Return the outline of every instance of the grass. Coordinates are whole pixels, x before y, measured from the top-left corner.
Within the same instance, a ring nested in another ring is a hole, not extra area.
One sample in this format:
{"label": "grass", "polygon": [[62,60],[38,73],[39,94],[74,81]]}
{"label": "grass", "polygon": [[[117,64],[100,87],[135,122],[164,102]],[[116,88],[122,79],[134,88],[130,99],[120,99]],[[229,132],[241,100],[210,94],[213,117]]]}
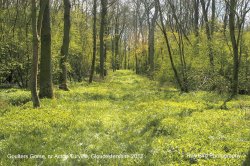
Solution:
{"label": "grass", "polygon": [[[119,71],[111,74],[105,81],[91,84],[84,83],[72,84],[70,92],[56,91],[56,99],[51,100],[43,99],[41,108],[33,109],[30,100],[30,93],[24,90],[14,89],[0,89],[0,165],[18,165],[22,166],[37,165],[63,165],[67,166],[84,165],[94,166],[99,165],[121,165],[128,166],[139,165],[144,166],[151,165],[155,166],[170,165],[242,165],[246,158],[250,145],[250,96],[240,96],[235,100],[228,103],[229,110],[221,110],[220,106],[225,98],[214,93],[204,92],[193,92],[186,94],[181,94],[172,88],[159,87],[156,82],[151,81],[144,77],[138,76],[130,71]],[[96,159],[93,154],[117,155],[122,154],[129,154],[128,158],[121,159],[113,158]],[[14,158],[16,154],[28,155],[27,159]],[[35,156],[29,154],[43,155],[47,158],[40,156]],[[131,154],[143,154],[136,156]],[[87,154],[80,156],[76,155]]]}

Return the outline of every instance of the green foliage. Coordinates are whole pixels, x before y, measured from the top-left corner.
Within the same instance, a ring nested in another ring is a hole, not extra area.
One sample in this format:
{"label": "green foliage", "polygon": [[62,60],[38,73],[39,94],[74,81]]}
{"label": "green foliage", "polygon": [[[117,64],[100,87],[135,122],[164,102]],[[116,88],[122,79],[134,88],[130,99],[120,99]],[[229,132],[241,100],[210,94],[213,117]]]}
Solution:
{"label": "green foliage", "polygon": [[27,7],[24,2],[19,4],[22,9],[22,13],[15,7],[11,5],[8,9],[6,8],[1,8],[0,17],[1,23],[0,46],[0,84],[4,84],[14,86],[18,86],[24,88],[28,88],[29,76],[29,72],[31,64],[31,38],[30,27],[28,22],[30,21],[28,17],[29,13]]}
{"label": "green foliage", "polygon": [[28,53],[25,47],[19,44],[14,41],[13,41],[9,43],[1,43],[0,46],[0,83],[4,83],[15,84],[21,87],[26,87],[28,86],[29,74],[29,69],[31,65],[29,59],[30,61],[30,57],[27,55]]}
{"label": "green foliage", "polygon": [[[214,64],[215,62],[214,72],[212,71],[209,60],[209,53],[208,42],[204,31],[201,31],[198,38],[191,34],[192,35],[187,36],[192,44],[188,43],[187,40],[184,40],[185,44],[184,51],[185,51],[186,69],[188,82],[188,86],[190,90],[196,90],[215,91],[219,93],[228,93],[231,91],[231,87],[233,70],[233,61],[232,50],[230,41],[230,37],[228,33],[224,34],[220,32],[216,32],[213,37],[212,47],[214,55]],[[156,56],[155,63],[156,61],[156,71],[154,77],[158,82],[162,85],[170,83],[175,83],[175,79],[170,63],[165,43],[164,43],[161,34],[160,39],[156,44],[156,52],[161,55]],[[249,65],[249,50],[247,46],[249,43],[249,32],[245,32],[243,36],[243,40],[241,50],[241,60],[239,76],[239,89],[246,91],[249,95],[249,87],[250,89],[249,80],[249,74],[250,70]],[[173,34],[169,33],[170,42],[174,60],[178,73],[182,80],[182,72],[183,66],[181,65],[180,56],[178,45],[174,39]]]}
{"label": "green foliage", "polygon": [[[1,10],[0,18],[1,22],[0,47],[0,84],[4,84],[8,85],[17,86],[24,88],[28,87],[29,83],[32,55],[32,40],[31,21],[29,17],[30,7],[25,3],[20,3],[20,9],[17,7],[12,7]],[[92,34],[89,22],[79,9],[75,9],[72,13],[71,28],[70,36],[71,42],[70,40],[69,60],[67,64],[71,80],[77,81],[81,81],[88,75],[92,52]],[[63,38],[63,10],[59,10],[52,8],[51,14],[52,34],[52,45],[51,52],[52,50],[53,74],[53,79],[54,83],[58,83],[60,71],[61,72],[59,64],[61,56],[61,49]]]}
{"label": "green foliage", "polygon": [[[41,100],[43,108],[33,109],[31,101],[18,107],[11,105],[12,101],[19,101],[19,96],[28,97],[28,91],[13,89],[1,90],[0,107],[2,113],[0,117],[0,163],[7,165],[17,164],[22,165],[80,165],[188,165],[192,164],[203,165],[241,165],[245,159],[250,145],[249,128],[250,116],[249,112],[250,104],[248,96],[241,96],[237,99],[228,103],[229,110],[220,110],[220,106],[226,97],[203,91],[181,94],[173,88],[158,87],[156,82],[150,81],[146,78],[134,74],[130,71],[120,71],[110,74],[106,81],[91,84],[83,83],[72,84],[71,92],[55,91],[56,99],[52,100],[45,99]],[[88,154],[90,158],[86,159],[57,158],[49,159],[8,159],[7,154],[42,154],[46,155]],[[145,158],[111,159],[92,159],[90,154],[143,154]],[[239,155],[241,158],[213,158],[208,156],[198,157],[199,154],[228,155]],[[5,109],[4,113],[1,108]]]}
{"label": "green foliage", "polygon": [[1,90],[0,89],[1,94],[0,95],[0,100],[3,101],[7,102],[12,105],[17,106],[22,105],[30,101],[31,99],[30,95],[30,91],[24,90],[20,91],[22,90],[16,89],[10,89],[4,90],[5,89]]}
{"label": "green foliage", "polygon": [[[85,15],[84,15],[77,9],[71,12],[71,23],[70,40],[70,44],[68,60],[67,65],[69,79],[72,81],[82,81],[89,74],[89,70],[91,62],[92,49],[91,44],[92,46],[92,33],[87,22],[85,22]],[[61,57],[61,49],[63,38],[63,10],[58,12],[52,12],[52,19],[53,17],[52,26],[52,43],[53,65],[53,78],[55,83],[58,83],[59,77],[61,71],[59,66]]]}

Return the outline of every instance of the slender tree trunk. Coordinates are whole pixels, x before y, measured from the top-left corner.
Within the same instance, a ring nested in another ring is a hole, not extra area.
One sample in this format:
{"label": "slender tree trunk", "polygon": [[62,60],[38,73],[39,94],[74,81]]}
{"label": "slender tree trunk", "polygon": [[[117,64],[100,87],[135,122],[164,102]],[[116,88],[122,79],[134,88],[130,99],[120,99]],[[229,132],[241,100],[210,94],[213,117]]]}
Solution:
{"label": "slender tree trunk", "polygon": [[42,27],[41,34],[41,54],[40,73],[40,91],[39,96],[42,98],[53,98],[54,96],[53,92],[52,75],[52,66],[51,47],[51,34],[50,15],[50,4],[49,1],[46,5],[43,15]]}
{"label": "slender tree trunk", "polygon": [[199,35],[199,0],[194,0],[194,21],[195,35],[197,38]]}
{"label": "slender tree trunk", "polygon": [[97,32],[96,28],[97,12],[97,0],[94,0],[93,11],[93,55],[92,60],[91,71],[89,81],[89,83],[92,83],[93,81],[94,72],[95,68],[96,54],[96,42],[97,44],[96,40],[96,36]]}
{"label": "slender tree trunk", "polygon": [[235,23],[236,23],[235,18],[236,14],[237,0],[230,0],[227,5],[229,6],[229,25],[230,37],[233,49],[233,59],[234,63],[233,72],[232,89],[231,95],[229,97],[226,101],[224,101],[223,105],[220,107],[223,109],[227,109],[227,108],[226,104],[231,100],[238,94],[239,78],[239,47],[237,42],[236,35],[235,30],[236,32]]}
{"label": "slender tree trunk", "polygon": [[185,88],[183,86],[180,78],[176,68],[174,62],[171,49],[170,46],[170,44],[166,29],[165,25],[164,24],[162,11],[160,6],[160,2],[161,1],[157,0],[157,4],[159,9],[160,20],[161,24],[161,30],[164,36],[165,41],[167,46],[167,48],[169,55],[170,60],[172,69],[174,73],[174,75],[178,85],[182,92],[186,91],[185,90]]}
{"label": "slender tree trunk", "polygon": [[194,14],[194,30],[196,39],[195,40],[194,54],[197,55],[199,55],[200,52],[199,47],[200,40],[199,35],[199,23],[200,11],[199,13],[200,5],[200,0],[194,0],[194,11],[195,9]]}
{"label": "slender tree trunk", "polygon": [[100,35],[100,78],[103,79],[104,79],[105,73],[105,43],[104,39],[105,41],[105,36],[107,20],[106,21],[107,9],[108,1],[106,0],[101,0],[101,18]]}
{"label": "slender tree trunk", "polygon": [[181,71],[182,69],[182,74],[183,84],[184,92],[188,92],[189,91],[188,88],[188,80],[187,69],[186,65],[185,52],[185,48],[183,39],[183,35],[179,30],[178,34],[179,42],[178,41],[180,55],[181,67],[182,67]]}
{"label": "slender tree trunk", "polygon": [[185,54],[185,48],[183,38],[181,33],[181,39],[180,37],[181,45],[181,58],[182,64],[183,80],[183,84],[184,92],[189,92],[188,77],[187,68]]}
{"label": "slender tree trunk", "polygon": [[38,62],[39,56],[38,58],[39,52],[39,44],[41,29],[44,11],[45,11],[46,4],[48,3],[48,0],[40,0],[40,9],[38,17],[38,20],[37,18],[36,1],[34,0],[32,0],[32,25],[33,43],[33,57],[32,62],[31,81],[31,90],[33,105],[35,108],[40,107],[40,101],[38,95],[37,88],[37,84],[38,66]]}
{"label": "slender tree trunk", "polygon": [[125,39],[124,44],[124,68],[126,71],[127,67],[127,60],[128,59],[127,55],[128,57],[127,52],[127,39]]}
{"label": "slender tree trunk", "polygon": [[[182,28],[183,22],[182,20],[178,21],[178,18],[176,14],[176,8],[172,3],[171,7],[172,6],[173,17],[177,23],[175,32],[175,28],[173,24],[170,25],[170,27],[172,31],[172,33],[178,45],[179,51],[180,60],[181,64],[181,70],[182,78],[181,82],[183,90],[181,91],[188,92],[188,80],[186,63],[185,54],[185,47],[183,37],[185,36],[185,32]],[[182,7],[182,6],[181,2],[180,5],[180,11]],[[176,33],[177,31],[178,37],[176,37]],[[186,38],[187,40],[189,39],[187,38]]]}
{"label": "slender tree trunk", "polygon": [[32,24],[33,42],[33,57],[32,64],[31,81],[31,90],[33,105],[34,108],[40,107],[40,103],[37,91],[37,84],[38,66],[38,58],[39,42],[37,29],[36,8],[36,1],[34,0],[32,0]]}
{"label": "slender tree trunk", "polygon": [[214,53],[212,43],[212,28],[210,28],[210,24],[208,18],[208,14],[207,12],[205,0],[200,0],[202,8],[204,21],[205,21],[206,33],[208,41],[209,56],[210,64],[212,71],[213,73],[214,69]]}
{"label": "slender tree trunk", "polygon": [[105,41],[104,48],[104,77],[107,76],[108,73],[106,72],[108,72],[107,69],[106,63],[107,59],[107,44]]}
{"label": "slender tree trunk", "polygon": [[61,55],[60,66],[61,70],[60,77],[60,83],[59,88],[63,90],[68,91],[69,89],[67,83],[67,62],[69,49],[70,37],[70,10],[71,6],[70,4],[70,0],[64,0],[64,32],[63,43],[61,49]]}
{"label": "slender tree trunk", "polygon": [[223,32],[225,37],[226,35],[226,30],[228,23],[228,17],[229,13],[228,15],[229,9],[230,8],[227,2],[226,4],[225,15],[223,21]]}
{"label": "slender tree trunk", "polygon": [[235,29],[235,14],[237,3],[237,1],[235,0],[230,0],[230,7],[229,22],[229,26],[231,41],[233,49],[233,51],[234,59],[233,57],[234,63],[233,75],[232,90],[232,97],[238,94],[239,74],[239,53],[238,46],[236,38]]}
{"label": "slender tree trunk", "polygon": [[115,50],[114,52],[115,48],[115,45],[114,47],[115,43],[114,38],[115,37],[111,36],[111,45],[112,57],[111,61],[112,65],[112,69],[114,73],[116,69],[115,66]]}
{"label": "slender tree trunk", "polygon": [[140,74],[139,65],[138,55],[136,53],[135,58],[135,62],[136,74]]}
{"label": "slender tree trunk", "polygon": [[120,62],[119,47],[119,42],[120,38],[119,33],[119,22],[117,21],[119,21],[117,18],[115,25],[115,39],[114,43],[115,41],[114,45],[115,49],[114,48],[115,58],[115,70],[119,70],[120,66],[119,62]]}
{"label": "slender tree trunk", "polygon": [[120,22],[119,5],[119,3],[117,3],[116,8],[116,12],[114,27],[115,31],[114,40],[114,61],[115,67],[114,65],[115,70],[119,70],[120,66],[119,61],[120,63],[119,47],[120,36],[119,32]]}
{"label": "slender tree trunk", "polygon": [[149,56],[150,72],[150,73],[154,72],[154,66],[155,68],[154,62],[155,46],[155,31],[156,23],[158,16],[158,6],[156,1],[155,3],[155,10],[154,15],[151,21],[149,28],[149,37],[148,42],[149,48],[148,46]]}
{"label": "slender tree trunk", "polygon": [[131,51],[130,53],[130,47],[128,47],[127,61],[127,69],[130,70],[130,55]]}
{"label": "slender tree trunk", "polygon": [[216,14],[215,16],[216,8],[216,4],[215,0],[212,0],[212,12],[211,25],[211,35],[213,36],[215,28],[215,18]]}

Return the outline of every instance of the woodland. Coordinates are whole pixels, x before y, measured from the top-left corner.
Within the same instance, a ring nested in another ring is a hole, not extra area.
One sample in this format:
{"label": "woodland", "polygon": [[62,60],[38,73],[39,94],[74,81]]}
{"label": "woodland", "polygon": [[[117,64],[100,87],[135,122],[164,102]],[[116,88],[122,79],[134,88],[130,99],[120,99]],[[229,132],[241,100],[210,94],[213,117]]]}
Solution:
{"label": "woodland", "polygon": [[231,166],[236,165],[250,166],[250,0],[0,0],[0,165],[32,165],[63,165],[67,166],[98,165],[104,166],[117,165],[122,166],[205,165]]}

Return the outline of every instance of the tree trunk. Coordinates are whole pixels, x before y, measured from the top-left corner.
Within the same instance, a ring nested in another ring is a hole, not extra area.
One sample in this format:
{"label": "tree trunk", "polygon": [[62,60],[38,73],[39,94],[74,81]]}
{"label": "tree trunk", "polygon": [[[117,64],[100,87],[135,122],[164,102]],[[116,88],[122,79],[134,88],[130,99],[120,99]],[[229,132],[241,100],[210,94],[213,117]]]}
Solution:
{"label": "tree trunk", "polygon": [[34,108],[40,107],[40,103],[37,91],[37,84],[38,66],[38,59],[39,41],[38,36],[37,29],[36,8],[36,1],[34,0],[32,0],[32,24],[33,42],[33,57],[32,64],[31,81],[31,90],[33,105]]}
{"label": "tree trunk", "polygon": [[149,59],[150,69],[150,73],[154,72],[154,62],[155,46],[155,29],[156,23],[158,16],[158,6],[156,1],[155,4],[155,11],[152,19],[149,27],[149,36],[148,43]]}
{"label": "tree trunk", "polygon": [[205,21],[206,33],[208,41],[209,56],[210,64],[212,71],[213,73],[214,69],[214,53],[212,45],[212,28],[210,28],[210,24],[208,18],[208,14],[206,8],[206,4],[204,0],[200,0],[202,8],[204,21]]}
{"label": "tree trunk", "polygon": [[195,35],[197,38],[199,35],[199,0],[194,0],[194,21]]}
{"label": "tree trunk", "polygon": [[70,37],[70,10],[71,6],[70,4],[70,0],[64,0],[64,32],[63,43],[61,48],[61,52],[60,69],[61,67],[60,80],[59,78],[60,83],[59,88],[63,90],[68,91],[69,89],[67,85],[67,62],[69,49]]}
{"label": "tree trunk", "polygon": [[124,68],[126,71],[127,67],[127,58],[128,60],[127,55],[127,39],[125,39],[124,44]]}
{"label": "tree trunk", "polygon": [[41,54],[40,73],[40,91],[39,96],[42,98],[53,98],[54,96],[53,92],[52,75],[52,66],[51,47],[51,35],[50,16],[50,4],[49,1],[46,5],[43,15],[42,25],[41,36]]}
{"label": "tree trunk", "polygon": [[40,3],[40,9],[38,17],[38,20],[37,18],[36,1],[34,0],[32,0],[32,25],[33,43],[33,56],[32,63],[31,80],[30,82],[31,86],[31,90],[33,105],[35,108],[40,107],[40,101],[38,96],[37,87],[37,81],[38,69],[38,65],[39,45],[39,41],[41,30],[42,22],[43,18],[43,14],[45,10],[46,5],[48,2],[48,0],[41,0]]}
{"label": "tree trunk", "polygon": [[213,36],[215,28],[215,19],[216,5],[215,0],[212,0],[212,12],[211,25],[211,35]]}
{"label": "tree trunk", "polygon": [[237,3],[237,1],[235,0],[230,0],[230,7],[229,22],[229,26],[231,41],[233,49],[233,53],[234,59],[233,57],[234,63],[233,75],[232,90],[232,97],[238,94],[238,90],[239,78],[238,79],[239,71],[239,55],[238,46],[236,38],[235,29],[235,14]]}
{"label": "tree trunk", "polygon": [[104,79],[105,73],[105,63],[104,65],[105,61],[105,43],[104,39],[106,30],[107,19],[106,21],[107,9],[108,1],[106,0],[101,0],[101,17],[100,34],[100,78],[103,79]]}
{"label": "tree trunk", "polygon": [[229,3],[226,3],[225,16],[224,14],[223,25],[223,32],[225,37],[226,35],[226,31],[228,23],[228,16],[229,8],[230,8],[228,4]]}
{"label": "tree trunk", "polygon": [[93,55],[92,60],[91,71],[89,81],[89,83],[92,83],[93,81],[94,72],[95,68],[96,54],[96,32],[97,34],[96,28],[97,12],[97,0],[94,0],[93,9]]}
{"label": "tree trunk", "polygon": [[178,85],[182,92],[186,91],[185,90],[185,88],[183,86],[178,73],[176,68],[174,62],[171,49],[170,46],[170,44],[166,29],[165,25],[164,24],[162,11],[160,6],[160,2],[161,1],[157,0],[157,4],[159,9],[160,20],[161,24],[161,30],[164,36],[165,41],[167,46],[167,48],[169,55],[170,60],[172,69],[174,73],[174,76],[176,80]]}
{"label": "tree trunk", "polygon": [[120,62],[119,47],[119,42],[120,38],[119,31],[119,21],[117,18],[115,25],[115,35],[114,46],[115,60],[114,58],[115,62],[115,70],[119,70],[120,66],[119,62]]}

